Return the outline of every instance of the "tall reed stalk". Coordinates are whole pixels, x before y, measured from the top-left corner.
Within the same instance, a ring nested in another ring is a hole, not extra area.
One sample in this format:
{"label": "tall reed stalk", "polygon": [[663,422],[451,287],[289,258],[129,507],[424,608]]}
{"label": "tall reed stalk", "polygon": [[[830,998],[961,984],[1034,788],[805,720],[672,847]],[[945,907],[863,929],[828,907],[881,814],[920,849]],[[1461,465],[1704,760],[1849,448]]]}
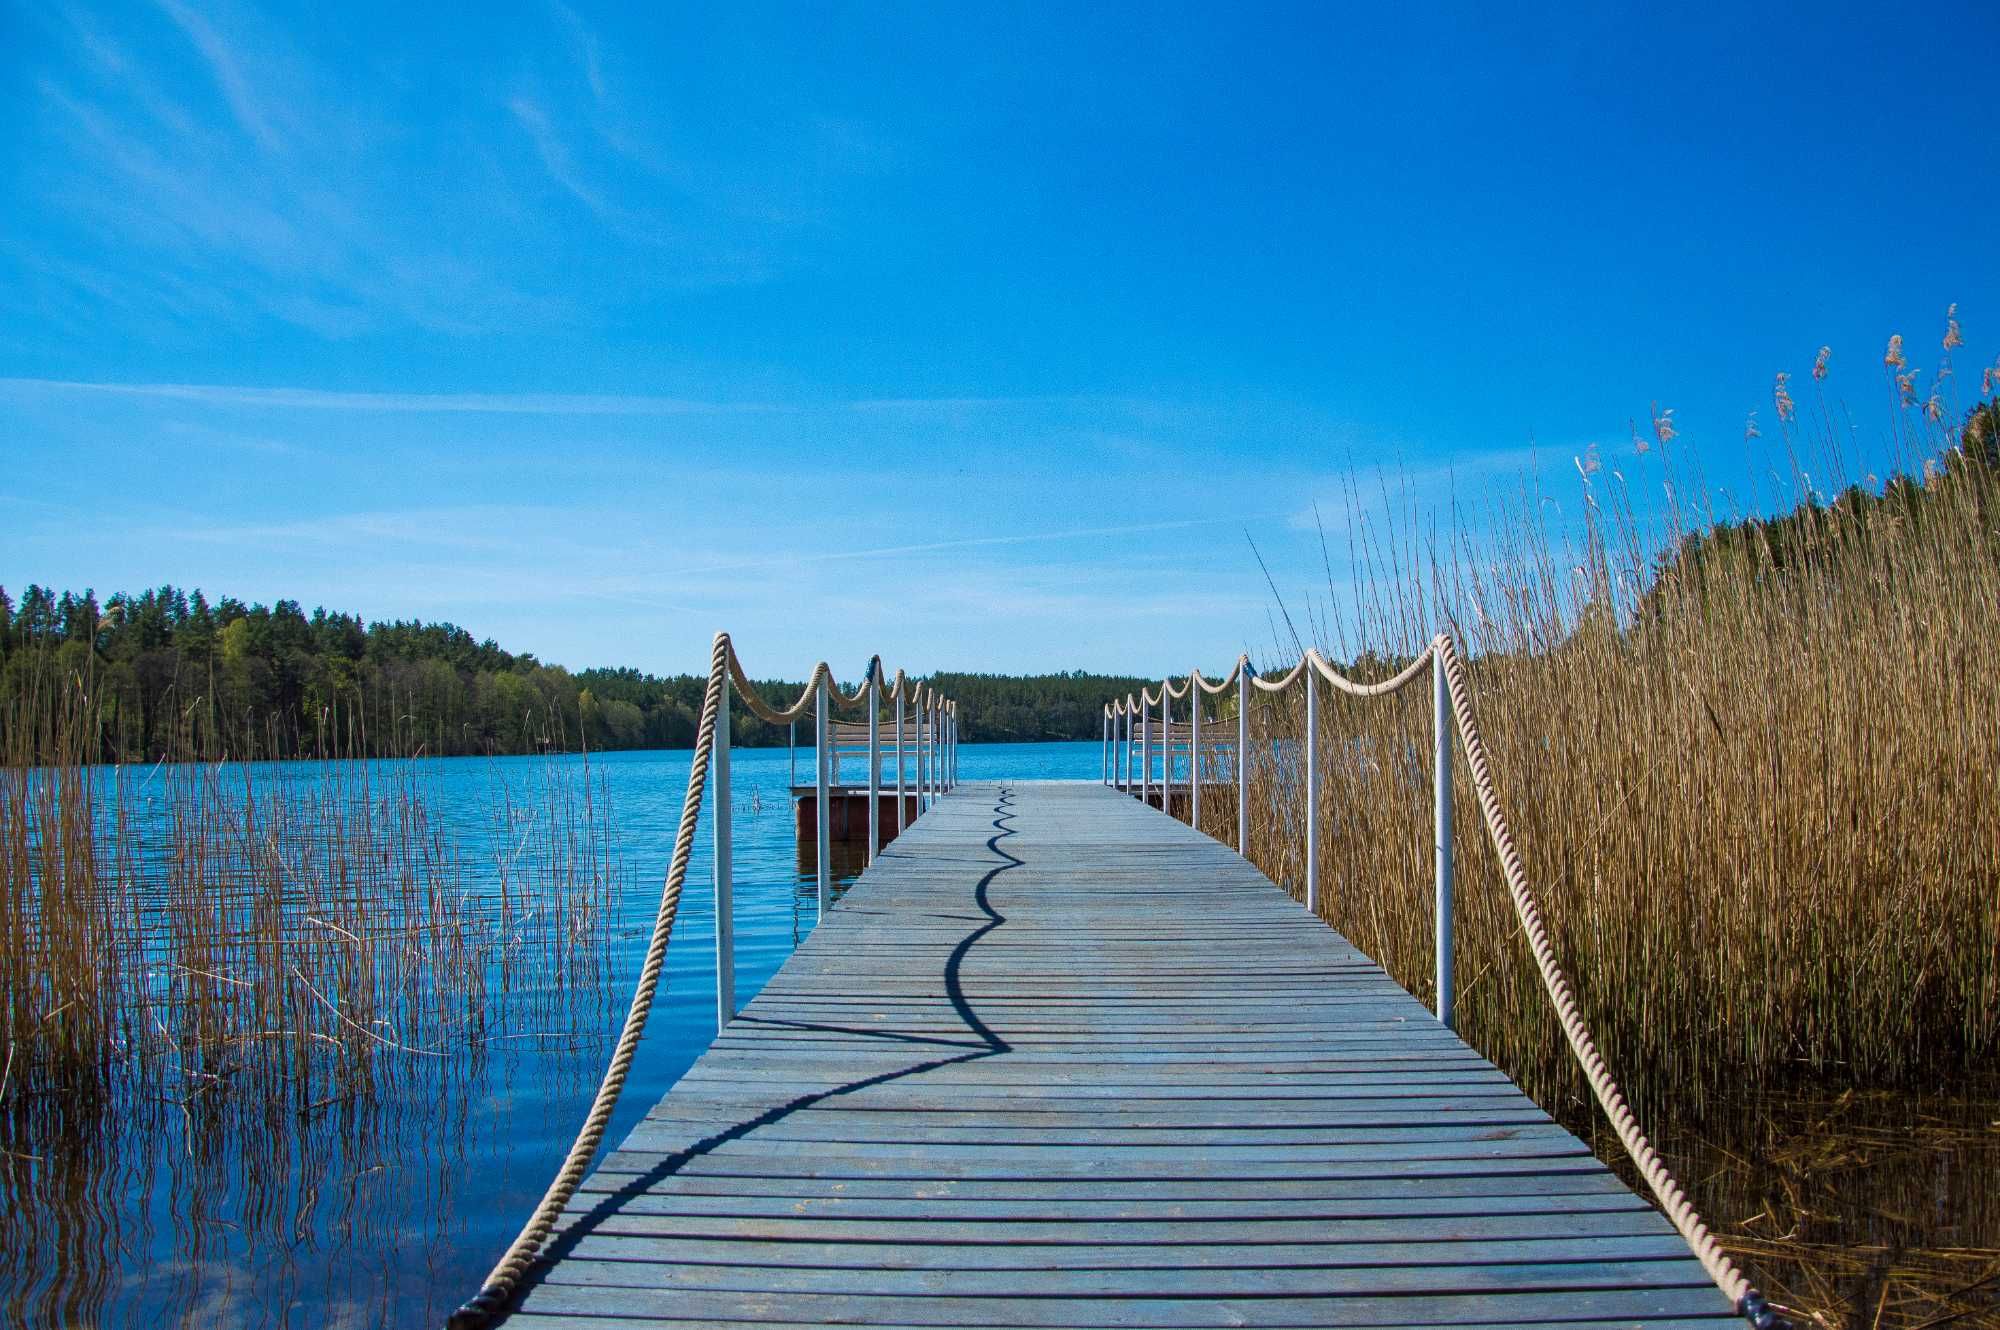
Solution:
{"label": "tall reed stalk", "polygon": [[559,993],[572,973],[594,977],[604,964],[601,914],[621,879],[600,782],[586,766],[572,772],[546,763],[521,790],[502,783],[496,803],[516,825],[492,877],[463,859],[451,821],[478,822],[447,805],[423,761],[347,759],[342,751],[368,751],[363,735],[323,736],[320,759],[266,765],[193,754],[142,769],[96,766],[98,713],[86,677],[64,676],[52,661],[6,710],[0,800],[0,1125],[8,1105],[39,1094],[104,1094],[119,1086],[175,1095],[240,1088],[318,1099],[365,1076],[407,1076],[413,1058],[445,1058],[486,1037],[488,981]]}
{"label": "tall reed stalk", "polygon": [[[1991,1064],[2000,1047],[2000,673],[2000,469],[1934,412],[1899,408],[1899,441],[1917,474],[1827,498],[1807,474],[1838,475],[1840,428],[1822,399],[1814,435],[1780,380],[1780,420],[1798,508],[1785,521],[1734,523],[1690,498],[1701,486],[1670,469],[1667,511],[1645,519],[1593,454],[1579,459],[1580,489],[1551,504],[1537,491],[1441,530],[1405,501],[1349,513],[1353,586],[1332,588],[1342,612],[1313,614],[1328,652],[1370,677],[1387,672],[1443,627],[1468,649],[1480,717],[1505,803],[1555,940],[1606,1055],[1641,1103],[1792,1083],[1802,1076],[1887,1086]],[[1393,699],[1321,698],[1321,913],[1422,999],[1433,997],[1429,695],[1420,687]],[[1465,1035],[1549,1104],[1582,1104],[1587,1093],[1541,990],[1462,771],[1455,786],[1458,1010]],[[1277,879],[1300,887],[1303,783],[1297,763],[1257,762],[1250,855]],[[1259,739],[1300,737],[1304,710],[1295,692],[1252,712]],[[1566,531],[1548,516],[1559,507],[1584,518]],[[1670,414],[1658,420],[1662,449],[1673,436]]]}

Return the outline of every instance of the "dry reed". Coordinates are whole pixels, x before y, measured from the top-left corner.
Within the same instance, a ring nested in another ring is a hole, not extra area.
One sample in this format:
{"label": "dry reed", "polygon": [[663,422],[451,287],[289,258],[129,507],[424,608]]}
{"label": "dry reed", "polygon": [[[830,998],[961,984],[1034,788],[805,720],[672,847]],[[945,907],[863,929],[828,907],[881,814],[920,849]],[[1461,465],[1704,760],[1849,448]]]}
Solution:
{"label": "dry reed", "polygon": [[[1365,677],[1384,673],[1441,626],[1469,649],[1479,711],[1503,796],[1549,922],[1607,1054],[1642,1100],[1826,1074],[1886,1085],[1988,1063],[2000,1046],[2000,784],[1992,737],[2000,731],[2000,645],[1988,629],[2000,600],[2000,472],[1959,455],[1873,500],[1808,504],[1784,528],[1740,527],[1694,544],[1691,505],[1679,504],[1663,540],[1624,505],[1621,483],[1583,474],[1583,528],[1567,537],[1544,524],[1541,496],[1531,494],[1479,529],[1424,535],[1409,511],[1351,521],[1356,584],[1342,637],[1327,619],[1327,646]],[[1432,997],[1428,689],[1386,700],[1321,697],[1321,913],[1423,999]],[[1455,790],[1458,1004],[1464,1032],[1548,1102],[1582,1102],[1584,1090],[1532,969],[1462,771]],[[1303,872],[1297,768],[1259,763],[1251,857],[1296,890]],[[1259,738],[1298,738],[1303,710],[1296,691],[1253,712]]]}
{"label": "dry reed", "polygon": [[[1672,1139],[1739,1139],[1755,1095],[1798,1095],[1813,1086],[1907,1087],[1968,1081],[1993,1068],[2000,1032],[2000,648],[1990,628],[2000,607],[2000,463],[1983,414],[1960,434],[1937,404],[1918,402],[1900,336],[1883,358],[1902,476],[1829,498],[1826,477],[1843,477],[1852,424],[1825,395],[1830,350],[1821,348],[1803,394],[1778,377],[1774,439],[1792,513],[1779,523],[1731,522],[1702,500],[1700,479],[1664,455],[1677,434],[1670,409],[1651,411],[1657,448],[1636,436],[1633,463],[1666,484],[1665,512],[1645,518],[1593,450],[1577,458],[1577,488],[1553,496],[1528,486],[1516,500],[1439,522],[1385,489],[1378,512],[1349,490],[1351,588],[1328,587],[1340,609],[1308,612],[1303,633],[1362,678],[1386,676],[1443,627],[1469,652],[1477,706],[1502,796],[1555,943],[1610,1064],[1648,1121]],[[1320,912],[1427,1004],[1434,998],[1429,689],[1371,701],[1321,693]],[[1954,1228],[1947,1217],[1895,1249],[1825,1228],[1809,1240],[1731,1210],[1716,1176],[1686,1179],[1770,1286],[1834,1324],[1968,1324],[2000,1303],[1990,1216]],[[1526,949],[1461,765],[1454,790],[1457,1006],[1461,1032],[1576,1131],[1603,1135]],[[1253,704],[1251,859],[1296,892],[1302,891],[1302,699],[1297,690]],[[1221,799],[1203,809],[1210,833],[1233,840],[1233,807]],[[1945,338],[1945,358],[1962,341],[1954,310]],[[1786,1167],[1774,1152],[1756,1170]]]}
{"label": "dry reed", "polygon": [[0,778],[0,1112],[38,1094],[106,1095],[122,1088],[182,1098],[242,1088],[252,1100],[317,1102],[368,1077],[409,1075],[411,1059],[442,1058],[477,1046],[487,1035],[489,981],[555,1006],[572,976],[594,979],[605,963],[606,936],[596,925],[621,878],[601,782],[588,767],[528,764],[525,781],[502,779],[495,802],[504,833],[490,874],[462,860],[450,806],[430,764],[415,760],[351,760],[332,747],[319,760],[266,764],[195,757],[142,769],[93,766],[97,717],[86,678],[62,676],[51,666],[7,712]]}

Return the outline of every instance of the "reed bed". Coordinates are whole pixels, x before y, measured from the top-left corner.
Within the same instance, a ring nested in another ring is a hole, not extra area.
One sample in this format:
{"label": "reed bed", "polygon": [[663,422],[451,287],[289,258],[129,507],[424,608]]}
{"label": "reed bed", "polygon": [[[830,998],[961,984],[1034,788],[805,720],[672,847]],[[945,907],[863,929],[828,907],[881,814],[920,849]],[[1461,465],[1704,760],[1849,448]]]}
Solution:
{"label": "reed bed", "polygon": [[[1575,486],[1524,486],[1512,500],[1439,518],[1385,484],[1378,504],[1351,491],[1345,529],[1354,581],[1286,619],[1307,640],[1365,680],[1389,675],[1443,627],[1464,649],[1501,796],[1559,954],[1610,1065],[1727,1241],[1777,1293],[1832,1325],[1984,1323],[2000,1306],[2000,1234],[1989,1206],[1948,1203],[1960,1158],[1991,1176],[1994,1102],[1974,1089],[1979,1123],[1950,1142],[1926,1138],[1906,1165],[1916,1209],[1871,1192],[1885,1140],[1849,1126],[1800,1124],[1782,1140],[1760,1130],[1772,1104],[1842,1092],[1990,1085],[2000,1042],[2000,646],[2000,413],[1990,401],[1959,418],[1914,388],[1897,339],[1885,361],[1898,475],[1845,478],[1853,426],[1827,392],[1825,351],[1799,401],[1785,376],[1776,383],[1777,429],[1745,440],[1782,479],[1779,521],[1747,521],[1704,499],[1702,478],[1670,463],[1671,412],[1619,476],[1593,450],[1577,458]],[[1427,1004],[1434,996],[1430,692],[1422,683],[1393,698],[1357,700],[1320,690],[1320,913]],[[1454,784],[1457,1010],[1461,1033],[1621,1168],[1542,990],[1459,759]],[[1303,894],[1303,697],[1254,699],[1250,858]],[[1206,830],[1233,840],[1233,800],[1205,807]],[[1748,1204],[1746,1176],[1785,1187]],[[1644,512],[1633,494],[1666,496]]]}
{"label": "reed bed", "polygon": [[[1467,647],[1480,717],[1509,815],[1558,947],[1607,1055],[1642,1102],[1823,1076],[1888,1086],[1989,1065],[2000,1047],[2000,722],[2000,643],[1990,629],[2000,605],[2000,470],[1954,446],[1940,429],[1926,473],[1890,483],[1881,497],[1807,498],[1782,526],[1735,526],[1679,503],[1652,529],[1631,508],[1623,481],[1589,468],[1564,506],[1584,517],[1570,532],[1550,525],[1540,492],[1450,532],[1421,525],[1413,510],[1351,514],[1355,614],[1322,645],[1364,677],[1388,672],[1441,625]],[[1433,997],[1429,691],[1419,686],[1387,700],[1321,694],[1321,912],[1422,999]],[[1462,769],[1454,786],[1458,1007],[1464,1033],[1548,1102],[1583,1102],[1586,1092],[1540,988]],[[1254,768],[1252,857],[1281,881],[1301,886],[1303,784],[1294,741]],[[1252,708],[1259,739],[1298,740],[1304,710],[1298,690]]]}
{"label": "reed bed", "polygon": [[87,679],[50,670],[4,716],[9,762],[0,766],[0,1110],[37,1096],[161,1095],[188,1106],[238,1089],[254,1102],[323,1102],[368,1077],[419,1075],[415,1062],[459,1056],[489,1037],[489,983],[523,992],[541,1008],[512,1003],[511,1016],[558,1018],[571,979],[594,981],[607,962],[602,913],[624,880],[601,783],[588,768],[536,763],[497,784],[492,809],[506,831],[492,865],[465,863],[450,808],[423,761],[349,759],[330,747],[316,760],[269,764],[193,757],[143,768],[94,766],[96,714]]}
{"label": "reed bed", "polygon": [[[464,1222],[451,1198],[491,1109],[475,1100],[494,1075],[524,1093],[585,1082],[601,1061],[613,1004],[610,917],[629,882],[601,772],[584,762],[519,760],[494,764],[487,799],[447,785],[436,763],[345,757],[368,749],[360,734],[328,725],[317,759],[262,764],[204,751],[190,725],[173,760],[139,768],[99,765],[102,714],[87,677],[49,657],[0,714],[0,1321],[47,1325],[266,1320],[295,1299],[352,1312],[356,1323],[395,1320],[390,1305],[427,1294],[422,1275],[400,1267],[414,1233]],[[324,1262],[299,1258],[301,1246],[324,1242],[382,1264],[337,1287],[303,1287]],[[173,1232],[173,1261],[159,1261],[157,1228]]]}

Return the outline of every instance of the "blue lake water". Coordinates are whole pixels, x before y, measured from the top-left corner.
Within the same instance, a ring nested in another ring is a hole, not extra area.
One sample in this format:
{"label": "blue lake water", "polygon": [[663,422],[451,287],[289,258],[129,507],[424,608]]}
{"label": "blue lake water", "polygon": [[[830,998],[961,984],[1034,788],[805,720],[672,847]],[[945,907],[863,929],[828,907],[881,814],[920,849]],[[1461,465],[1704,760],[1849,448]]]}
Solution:
{"label": "blue lake water", "polygon": [[[597,754],[587,759],[592,788],[607,800],[615,888],[600,912],[579,924],[591,937],[559,975],[542,966],[488,963],[480,1038],[464,1048],[439,1035],[420,1054],[382,1047],[366,1065],[310,1096],[199,1084],[161,1104],[111,1103],[89,1115],[60,1104],[16,1106],[12,1153],[0,1160],[0,1321],[33,1325],[297,1325],[363,1327],[435,1324],[472,1292],[542,1193],[580,1124],[623,1015],[651,927],[684,796],[691,754],[676,751]],[[737,999],[747,1003],[810,931],[817,917],[815,874],[797,846],[788,789],[794,770],[785,749],[736,750],[732,768]],[[515,874],[513,911],[501,922],[480,894],[499,895],[502,869],[546,833],[527,788],[580,758],[435,759],[415,764],[442,843],[459,857],[474,916],[523,933],[538,926],[531,875]],[[715,1030],[712,817],[705,811],[661,991],[606,1143],[614,1146],[705,1048]],[[1099,743],[963,745],[960,779],[1096,779],[1101,772]],[[245,769],[240,777],[273,791],[312,775],[296,763]],[[157,841],[164,833],[141,816],[124,834]],[[860,866],[851,852],[833,859],[843,885]],[[158,804],[137,774],[141,810]],[[796,771],[812,771],[807,749]]]}

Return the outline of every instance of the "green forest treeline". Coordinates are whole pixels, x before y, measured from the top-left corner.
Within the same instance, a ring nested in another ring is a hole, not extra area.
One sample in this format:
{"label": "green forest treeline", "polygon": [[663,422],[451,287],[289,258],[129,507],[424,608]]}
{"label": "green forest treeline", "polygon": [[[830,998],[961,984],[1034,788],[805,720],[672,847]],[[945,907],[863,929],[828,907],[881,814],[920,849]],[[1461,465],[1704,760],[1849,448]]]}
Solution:
{"label": "green forest treeline", "polygon": [[[30,586],[15,601],[0,587],[0,702],[16,715],[45,713],[35,694],[81,681],[95,715],[101,760],[140,761],[196,755],[284,757],[329,753],[385,755],[513,754],[551,750],[681,748],[692,746],[705,679],[695,675],[654,676],[631,668],[574,671],[515,653],[448,623],[375,622],[282,599],[269,607],[167,586],[108,598]],[[958,702],[965,741],[1097,739],[1103,702],[1140,686],[1136,679],[1065,672],[1028,677],[941,673],[928,680]],[[738,709],[732,721],[734,742],[755,747],[785,743],[785,734]],[[770,680],[765,695],[790,702],[802,684]]]}

